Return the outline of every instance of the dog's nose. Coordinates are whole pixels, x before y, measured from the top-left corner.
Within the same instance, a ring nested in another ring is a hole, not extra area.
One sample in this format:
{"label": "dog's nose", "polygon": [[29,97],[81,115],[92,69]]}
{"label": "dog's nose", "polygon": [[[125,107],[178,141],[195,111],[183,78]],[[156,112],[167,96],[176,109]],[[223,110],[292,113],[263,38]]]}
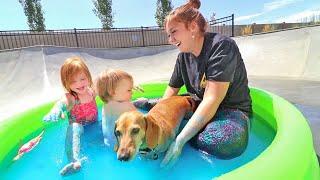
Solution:
{"label": "dog's nose", "polygon": [[124,153],[122,154],[121,154],[118,156],[118,160],[123,161],[128,161],[130,156],[129,157],[129,153]]}

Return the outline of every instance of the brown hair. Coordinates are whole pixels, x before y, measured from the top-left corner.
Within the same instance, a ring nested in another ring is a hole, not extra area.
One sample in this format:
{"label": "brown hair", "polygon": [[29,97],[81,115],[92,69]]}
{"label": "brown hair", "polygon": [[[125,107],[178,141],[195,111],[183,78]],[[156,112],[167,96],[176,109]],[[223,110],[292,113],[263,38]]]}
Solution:
{"label": "brown hair", "polygon": [[96,80],[95,84],[95,88],[97,92],[97,93],[103,102],[107,103],[110,99],[112,96],[112,94],[115,90],[119,82],[124,79],[127,79],[133,82],[133,80],[132,76],[128,73],[124,71],[117,69],[107,69],[100,73],[100,74]]}
{"label": "brown hair", "polygon": [[77,94],[70,89],[70,85],[74,76],[79,73],[82,72],[85,74],[89,81],[89,86],[92,87],[92,83],[93,84],[91,75],[87,66],[82,58],[76,56],[74,57],[67,58],[63,64],[60,69],[60,75],[61,81],[65,89],[66,90],[73,95],[75,95]]}
{"label": "brown hair", "polygon": [[195,22],[199,28],[199,34],[203,36],[203,35],[206,31],[207,25],[207,23],[205,19],[201,13],[199,12],[200,4],[201,6],[200,0],[189,0],[188,3],[185,4],[177,8],[172,11],[167,15],[164,23],[166,28],[167,23],[172,22],[172,21],[184,23],[187,28],[191,22]]}

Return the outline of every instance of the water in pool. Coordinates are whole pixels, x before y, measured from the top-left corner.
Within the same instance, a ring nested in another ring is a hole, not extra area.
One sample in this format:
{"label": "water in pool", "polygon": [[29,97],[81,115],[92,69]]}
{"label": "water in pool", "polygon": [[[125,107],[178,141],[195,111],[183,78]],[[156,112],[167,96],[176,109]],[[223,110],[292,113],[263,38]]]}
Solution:
{"label": "water in pool", "polygon": [[67,122],[59,123],[55,126],[46,129],[41,142],[30,152],[26,154],[19,160],[0,170],[0,179],[69,179],[141,179],[211,179],[219,176],[245,164],[259,155],[273,140],[275,133],[271,128],[266,125],[259,118],[255,117],[252,120],[252,126],[249,138],[249,143],[245,152],[239,157],[229,160],[221,160],[211,156],[202,153],[186,145],[177,163],[170,169],[161,169],[160,165],[163,155],[157,160],[147,160],[143,159],[138,156],[131,162],[121,162],[117,160],[116,155],[113,149],[104,145],[101,132],[99,125],[86,127],[82,147],[83,153],[87,158],[82,167],[80,172],[64,177],[60,176],[59,170],[68,162],[64,150],[64,144]]}

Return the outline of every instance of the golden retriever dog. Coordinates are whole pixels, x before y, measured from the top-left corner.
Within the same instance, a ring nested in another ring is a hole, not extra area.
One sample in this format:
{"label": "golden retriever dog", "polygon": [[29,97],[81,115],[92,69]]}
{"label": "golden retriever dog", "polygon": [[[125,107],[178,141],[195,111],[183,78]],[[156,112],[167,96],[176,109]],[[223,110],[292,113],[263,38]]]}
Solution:
{"label": "golden retriever dog", "polygon": [[175,138],[181,122],[186,113],[193,112],[195,104],[191,97],[187,96],[174,96],[160,101],[145,115],[138,111],[131,111],[123,113],[116,122],[115,128],[114,132],[118,143],[114,146],[117,153],[117,158],[121,161],[130,161],[139,153],[146,156],[148,158],[157,159],[158,153],[165,152],[171,143]]}

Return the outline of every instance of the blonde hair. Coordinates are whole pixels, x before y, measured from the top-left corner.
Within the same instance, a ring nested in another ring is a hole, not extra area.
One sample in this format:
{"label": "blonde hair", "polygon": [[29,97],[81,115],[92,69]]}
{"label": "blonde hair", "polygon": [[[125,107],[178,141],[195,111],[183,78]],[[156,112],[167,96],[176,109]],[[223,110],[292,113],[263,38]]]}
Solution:
{"label": "blonde hair", "polygon": [[130,80],[133,84],[133,80],[132,76],[128,73],[124,71],[117,69],[107,69],[100,73],[100,74],[96,80],[95,84],[95,88],[97,92],[97,93],[103,102],[107,103],[110,99],[112,96],[112,94],[115,90],[121,80],[125,79]]}
{"label": "blonde hair", "polygon": [[93,84],[91,75],[87,66],[82,58],[75,56],[73,57],[67,58],[63,64],[60,69],[60,76],[62,84],[66,91],[67,91],[73,95],[75,96],[77,94],[71,90],[70,87],[72,80],[73,77],[77,74],[81,72],[83,72],[86,76],[87,77],[89,82],[89,86],[92,87]]}
{"label": "blonde hair", "polygon": [[166,29],[167,24],[170,22],[179,22],[183,23],[187,29],[191,23],[194,22],[196,23],[199,28],[199,35],[203,36],[206,31],[207,27],[207,23],[205,19],[198,9],[199,9],[201,4],[200,0],[189,0],[188,3],[185,4],[177,8],[172,11],[166,16],[164,24]]}

